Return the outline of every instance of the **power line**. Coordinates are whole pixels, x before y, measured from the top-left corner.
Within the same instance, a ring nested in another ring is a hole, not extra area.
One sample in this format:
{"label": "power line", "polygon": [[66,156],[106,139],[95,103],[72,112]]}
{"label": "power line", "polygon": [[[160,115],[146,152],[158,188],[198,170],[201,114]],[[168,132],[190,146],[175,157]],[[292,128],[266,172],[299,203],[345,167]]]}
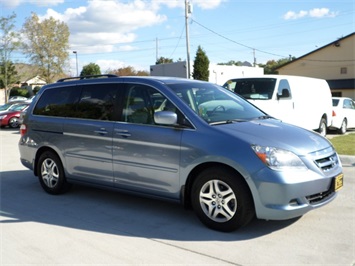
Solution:
{"label": "power line", "polygon": [[261,50],[244,44],[240,43],[229,38],[220,34],[213,30],[201,24],[195,20],[194,19],[190,19],[194,22],[205,29],[213,33],[218,36],[236,44],[241,46],[245,47],[254,51],[256,51],[267,54],[282,57],[289,57],[287,56],[281,55],[268,52],[264,51]]}

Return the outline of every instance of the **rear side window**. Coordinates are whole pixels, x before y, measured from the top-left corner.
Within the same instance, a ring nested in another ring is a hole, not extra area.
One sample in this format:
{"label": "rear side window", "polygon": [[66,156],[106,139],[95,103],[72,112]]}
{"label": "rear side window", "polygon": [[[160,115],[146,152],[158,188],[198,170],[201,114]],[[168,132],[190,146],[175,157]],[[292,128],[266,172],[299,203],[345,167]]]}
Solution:
{"label": "rear side window", "polygon": [[339,102],[339,99],[332,99],[332,105],[334,106],[338,106]]}
{"label": "rear side window", "polygon": [[44,91],[34,109],[33,114],[36,115],[52,116],[71,117],[75,114],[75,103],[79,100],[80,94],[80,89],[74,86],[70,86],[68,87],[64,87],[48,89]]}
{"label": "rear side window", "polygon": [[73,86],[49,89],[44,92],[35,107],[33,113],[37,115],[78,118],[100,120],[114,120],[118,115],[116,110],[117,86],[116,84],[93,84],[95,85]]}
{"label": "rear side window", "polygon": [[114,120],[115,113],[117,116],[117,111],[115,111],[115,106],[117,95],[117,84],[95,84],[93,85],[87,85],[83,86],[82,92],[78,103],[76,108],[75,117],[79,118],[101,120],[107,120],[111,121]]}

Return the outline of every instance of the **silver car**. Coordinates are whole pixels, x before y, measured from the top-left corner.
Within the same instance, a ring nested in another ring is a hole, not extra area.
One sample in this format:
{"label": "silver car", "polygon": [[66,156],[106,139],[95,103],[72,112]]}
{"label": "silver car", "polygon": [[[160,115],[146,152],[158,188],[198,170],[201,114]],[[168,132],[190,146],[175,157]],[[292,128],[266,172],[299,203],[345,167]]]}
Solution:
{"label": "silver car", "polygon": [[45,191],[51,194],[65,193],[73,183],[85,184],[117,189],[121,191],[178,202],[193,208],[202,223],[215,230],[232,231],[250,222],[255,216],[260,219],[281,220],[300,216],[333,200],[343,184],[342,168],[338,155],[328,140],[317,133],[284,123],[269,116],[242,98],[219,86],[205,82],[185,79],[150,77],[118,77],[107,75],[100,78],[62,80],[43,87],[27,111],[20,129],[21,135],[19,146],[22,164],[33,171]]}

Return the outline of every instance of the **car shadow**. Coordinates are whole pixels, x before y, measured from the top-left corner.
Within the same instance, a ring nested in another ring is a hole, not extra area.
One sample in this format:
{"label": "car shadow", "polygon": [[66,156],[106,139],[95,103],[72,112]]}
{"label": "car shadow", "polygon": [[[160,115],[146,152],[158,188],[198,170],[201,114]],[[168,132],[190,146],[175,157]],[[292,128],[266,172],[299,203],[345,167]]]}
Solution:
{"label": "car shadow", "polygon": [[248,225],[232,233],[223,233],[206,228],[197,218],[192,210],[186,210],[179,204],[134,196],[112,191],[103,190],[95,188],[75,185],[70,192],[63,195],[53,196],[44,192],[40,186],[37,178],[28,170],[21,171],[9,171],[0,173],[1,194],[0,198],[1,206],[0,224],[14,223],[33,222],[116,235],[120,235],[164,240],[193,241],[240,241],[258,238],[290,226],[300,218],[283,221],[274,221],[254,220]]}

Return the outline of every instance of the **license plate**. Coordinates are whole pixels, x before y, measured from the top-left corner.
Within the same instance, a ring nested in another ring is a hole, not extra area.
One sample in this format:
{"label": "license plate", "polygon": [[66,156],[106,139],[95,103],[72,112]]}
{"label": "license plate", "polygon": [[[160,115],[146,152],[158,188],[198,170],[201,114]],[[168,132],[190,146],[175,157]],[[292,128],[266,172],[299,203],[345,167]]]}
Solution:
{"label": "license plate", "polygon": [[343,186],[343,174],[338,175],[336,178],[335,176],[334,189],[336,191],[340,190]]}

